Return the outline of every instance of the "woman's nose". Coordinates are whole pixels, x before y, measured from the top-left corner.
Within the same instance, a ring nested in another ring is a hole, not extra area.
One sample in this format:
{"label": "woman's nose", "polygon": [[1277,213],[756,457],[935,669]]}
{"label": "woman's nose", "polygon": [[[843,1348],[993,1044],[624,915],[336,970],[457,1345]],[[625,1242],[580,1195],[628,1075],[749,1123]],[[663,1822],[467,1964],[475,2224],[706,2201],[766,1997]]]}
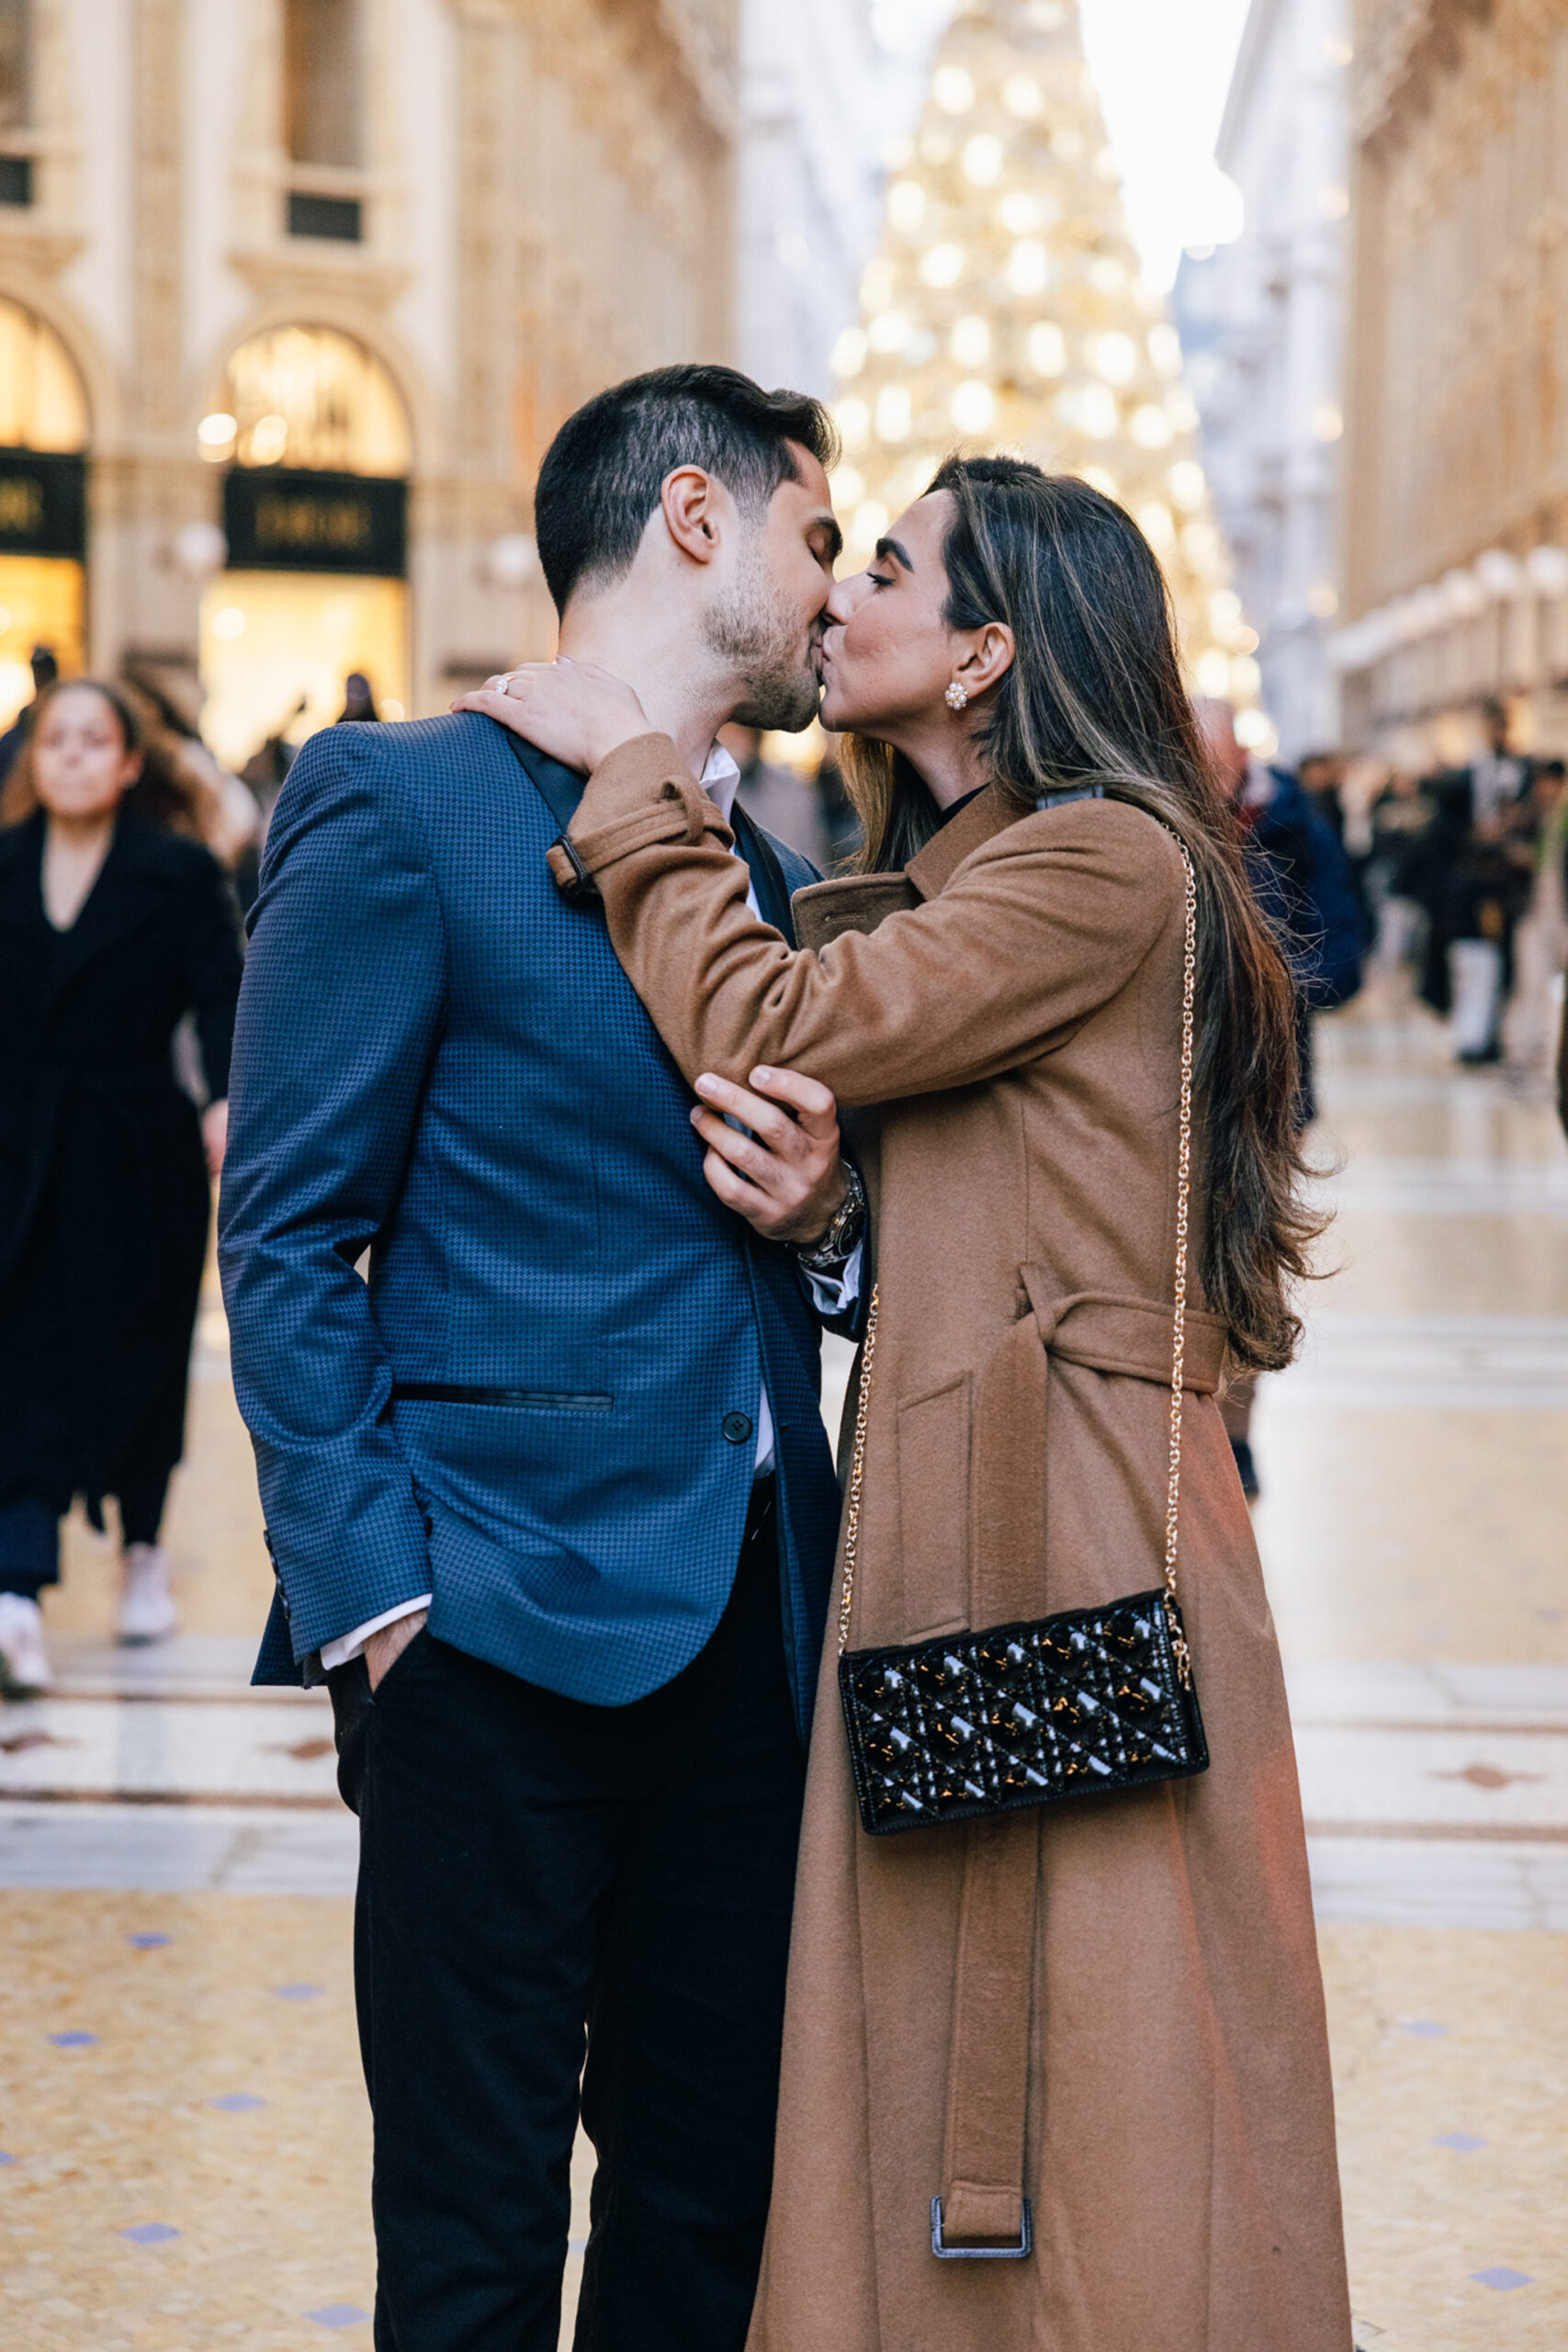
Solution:
{"label": "woman's nose", "polygon": [[826,614],[829,621],[843,626],[852,617],[863,594],[864,573],[858,573],[848,578],[836,581],[827,600]]}

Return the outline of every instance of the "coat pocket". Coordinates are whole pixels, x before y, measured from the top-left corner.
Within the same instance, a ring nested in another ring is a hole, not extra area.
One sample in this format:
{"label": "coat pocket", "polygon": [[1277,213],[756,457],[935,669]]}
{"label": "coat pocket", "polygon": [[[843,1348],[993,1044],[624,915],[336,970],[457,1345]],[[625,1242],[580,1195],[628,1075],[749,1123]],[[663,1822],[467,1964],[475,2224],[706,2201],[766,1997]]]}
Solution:
{"label": "coat pocket", "polygon": [[901,1400],[898,1410],[898,1443],[903,1639],[911,1640],[965,1623],[969,1585],[968,1541],[971,1436],[971,1379],[966,1373],[933,1390]]}

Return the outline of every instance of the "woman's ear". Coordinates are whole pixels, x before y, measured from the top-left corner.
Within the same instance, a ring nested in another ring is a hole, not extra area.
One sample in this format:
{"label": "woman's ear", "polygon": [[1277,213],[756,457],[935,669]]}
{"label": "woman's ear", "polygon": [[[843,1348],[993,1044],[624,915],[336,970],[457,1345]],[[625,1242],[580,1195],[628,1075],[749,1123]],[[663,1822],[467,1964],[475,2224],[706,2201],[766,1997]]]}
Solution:
{"label": "woman's ear", "polygon": [[1013,630],[1004,623],[988,623],[981,629],[971,634],[967,647],[953,673],[953,679],[966,689],[971,701],[997,684],[1013,663],[1016,649]]}
{"label": "woman's ear", "polygon": [[709,564],[718,553],[719,537],[716,522],[716,485],[712,476],[701,468],[691,466],[678,468],[666,478],[661,490],[661,504],[668,533],[681,551],[696,562]]}
{"label": "woman's ear", "polygon": [[143,773],[144,756],[141,750],[127,752],[119,775],[119,785],[122,792],[128,792],[139,783]]}

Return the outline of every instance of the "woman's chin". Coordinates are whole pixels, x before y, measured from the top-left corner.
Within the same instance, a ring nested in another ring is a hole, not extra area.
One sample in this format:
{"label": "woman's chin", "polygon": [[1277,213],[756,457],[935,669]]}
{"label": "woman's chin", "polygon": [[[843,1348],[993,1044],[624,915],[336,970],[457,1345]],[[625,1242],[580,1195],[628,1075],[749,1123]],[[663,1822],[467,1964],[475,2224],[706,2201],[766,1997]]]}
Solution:
{"label": "woman's chin", "polygon": [[862,734],[873,731],[869,723],[871,715],[853,696],[841,691],[830,677],[827,680],[818,716],[820,724],[826,731],[836,734],[852,733]]}

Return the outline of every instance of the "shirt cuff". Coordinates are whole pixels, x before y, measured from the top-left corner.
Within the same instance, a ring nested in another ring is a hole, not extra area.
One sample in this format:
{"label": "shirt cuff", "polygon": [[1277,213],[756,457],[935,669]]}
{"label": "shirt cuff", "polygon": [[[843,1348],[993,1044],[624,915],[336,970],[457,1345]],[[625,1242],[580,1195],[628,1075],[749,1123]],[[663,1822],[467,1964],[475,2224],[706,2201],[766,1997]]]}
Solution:
{"label": "shirt cuff", "polygon": [[837,1273],[826,1273],[802,1266],[800,1270],[807,1283],[817,1312],[824,1317],[841,1316],[854,1306],[860,1297],[864,1249],[863,1238]]}
{"label": "shirt cuff", "polygon": [[322,1645],[320,1653],[322,1670],[330,1670],[346,1664],[362,1654],[368,1640],[374,1634],[407,1616],[430,1607],[434,1595],[426,1593],[392,1607],[343,1636]]}

